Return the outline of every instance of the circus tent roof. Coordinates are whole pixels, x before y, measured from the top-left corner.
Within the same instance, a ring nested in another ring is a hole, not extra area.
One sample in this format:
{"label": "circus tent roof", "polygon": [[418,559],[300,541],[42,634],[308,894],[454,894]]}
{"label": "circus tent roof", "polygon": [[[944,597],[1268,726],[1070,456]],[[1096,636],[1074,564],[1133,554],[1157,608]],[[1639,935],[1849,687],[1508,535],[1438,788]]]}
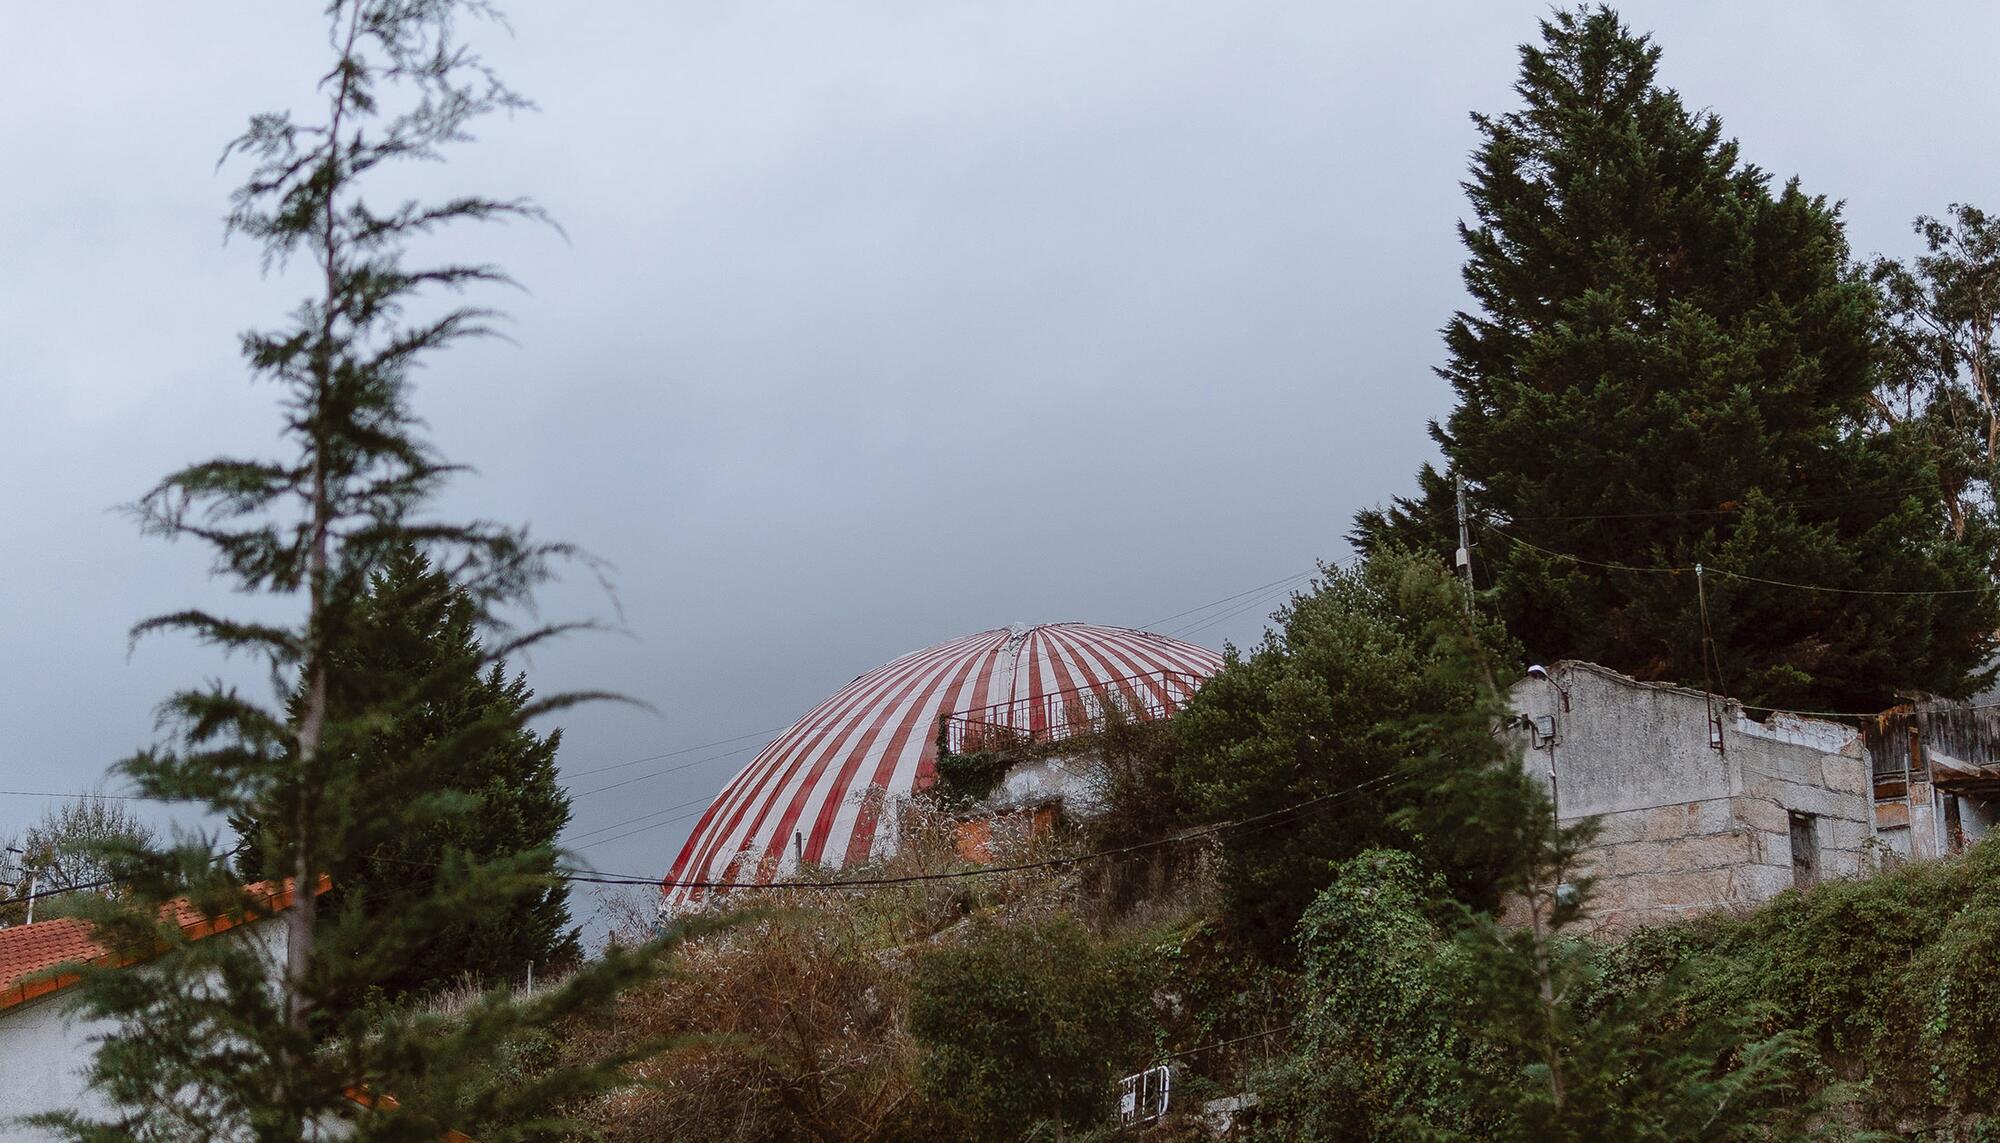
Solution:
{"label": "circus tent roof", "polygon": [[1075,693],[1144,697],[1163,675],[1207,679],[1221,666],[1220,657],[1205,647],[1138,630],[1078,623],[987,630],[912,652],[853,680],[775,739],[726,785],[698,822],[666,879],[665,898],[671,906],[703,895],[700,883],[773,880],[799,864],[848,865],[882,852],[881,799],[865,796],[873,789],[892,797],[923,789],[933,781],[940,719],[958,712],[1041,708],[1049,697]]}

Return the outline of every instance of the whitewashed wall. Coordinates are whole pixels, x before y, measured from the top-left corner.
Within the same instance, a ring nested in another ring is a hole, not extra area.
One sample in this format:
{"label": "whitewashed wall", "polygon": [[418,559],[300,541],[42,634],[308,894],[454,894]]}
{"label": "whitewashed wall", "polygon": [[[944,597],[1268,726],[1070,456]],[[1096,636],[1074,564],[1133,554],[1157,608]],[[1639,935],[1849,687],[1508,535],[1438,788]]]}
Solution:
{"label": "whitewashed wall", "polygon": [[[85,1076],[96,1050],[95,1039],[109,1029],[105,1023],[76,1016],[73,990],[65,990],[0,1012],[0,1141],[28,1143],[53,1137],[20,1123],[20,1118],[44,1112],[74,1109],[101,1115],[107,1108],[86,1083]],[[206,939],[213,940],[256,940],[273,966],[282,965],[286,954],[286,929],[281,917],[271,917]],[[124,970],[136,972],[151,971],[143,965]]]}

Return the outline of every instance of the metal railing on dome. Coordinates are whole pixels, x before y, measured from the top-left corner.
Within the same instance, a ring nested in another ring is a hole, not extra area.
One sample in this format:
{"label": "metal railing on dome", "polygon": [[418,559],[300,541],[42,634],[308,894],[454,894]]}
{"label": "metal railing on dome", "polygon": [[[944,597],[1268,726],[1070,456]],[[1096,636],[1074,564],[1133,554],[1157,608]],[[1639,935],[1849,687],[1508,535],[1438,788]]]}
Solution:
{"label": "metal railing on dome", "polygon": [[1205,680],[1200,676],[1183,671],[1163,670],[1118,678],[1016,700],[945,714],[940,721],[940,740],[945,749],[956,754],[1017,749],[1051,743],[1101,730],[1114,714],[1135,721],[1148,721],[1169,717],[1185,706]]}

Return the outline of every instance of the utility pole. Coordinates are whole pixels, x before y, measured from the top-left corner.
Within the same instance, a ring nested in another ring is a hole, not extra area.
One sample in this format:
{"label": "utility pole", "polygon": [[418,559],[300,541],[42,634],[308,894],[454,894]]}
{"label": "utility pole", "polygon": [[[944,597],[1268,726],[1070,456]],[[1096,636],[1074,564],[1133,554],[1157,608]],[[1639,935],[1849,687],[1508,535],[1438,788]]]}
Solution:
{"label": "utility pole", "polygon": [[1469,520],[1462,476],[1454,470],[1454,476],[1459,543],[1456,555],[1456,567],[1463,571],[1466,589],[1466,600],[1468,616],[1472,616],[1474,609],[1474,592],[1470,551]]}

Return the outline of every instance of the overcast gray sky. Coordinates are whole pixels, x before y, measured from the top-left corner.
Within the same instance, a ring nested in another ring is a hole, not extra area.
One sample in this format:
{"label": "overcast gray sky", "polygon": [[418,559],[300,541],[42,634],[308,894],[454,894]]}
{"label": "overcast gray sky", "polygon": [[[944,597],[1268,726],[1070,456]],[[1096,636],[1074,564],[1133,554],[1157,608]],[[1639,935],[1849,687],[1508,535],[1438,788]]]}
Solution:
{"label": "overcast gray sky", "polygon": [[[538,197],[568,231],[488,230],[476,246],[533,291],[511,302],[519,344],[457,349],[425,374],[420,402],[448,455],[478,466],[452,503],[579,543],[613,562],[631,638],[576,638],[528,664],[537,688],[606,687],[649,701],[658,713],[606,707],[568,715],[564,767],[573,773],[784,725],[853,676],[909,649],[1016,620],[1145,624],[1339,557],[1351,512],[1404,489],[1429,448],[1423,422],[1447,410],[1436,330],[1462,301],[1455,238],[1472,111],[1511,108],[1516,43],[1534,35],[1541,3],[1357,4],[1157,0],[520,3],[512,39],[483,32],[487,52],[542,113],[491,124],[426,185]],[[254,250],[218,241],[233,172],[214,161],[250,111],[301,105],[325,60],[314,2],[123,3],[10,6],[1,40],[0,191],[0,634],[0,788],[57,792],[93,787],[111,760],[148,740],[153,703],[216,668],[198,648],[155,642],[126,657],[126,627],[162,608],[228,604],[198,549],[144,539],[115,511],[173,466],[217,452],[257,453],[271,439],[271,395],[245,383],[234,335],[291,307],[299,290],[259,276]],[[1960,200],[2000,206],[1990,61],[2000,10],[1984,4],[1743,4],[1626,4],[1624,14],[1665,46],[1664,75],[1692,104],[1717,109],[1751,161],[1846,203],[1857,251],[1907,254],[1909,217]],[[585,859],[611,871],[663,872],[699,806],[763,739],[736,754],[701,750],[574,781]],[[1198,642],[1253,641],[1274,599],[1196,614]],[[551,616],[604,611],[594,586],[578,581],[543,594]],[[697,804],[636,835],[601,827],[685,802]],[[4,795],[0,834],[40,813],[41,799]]]}

